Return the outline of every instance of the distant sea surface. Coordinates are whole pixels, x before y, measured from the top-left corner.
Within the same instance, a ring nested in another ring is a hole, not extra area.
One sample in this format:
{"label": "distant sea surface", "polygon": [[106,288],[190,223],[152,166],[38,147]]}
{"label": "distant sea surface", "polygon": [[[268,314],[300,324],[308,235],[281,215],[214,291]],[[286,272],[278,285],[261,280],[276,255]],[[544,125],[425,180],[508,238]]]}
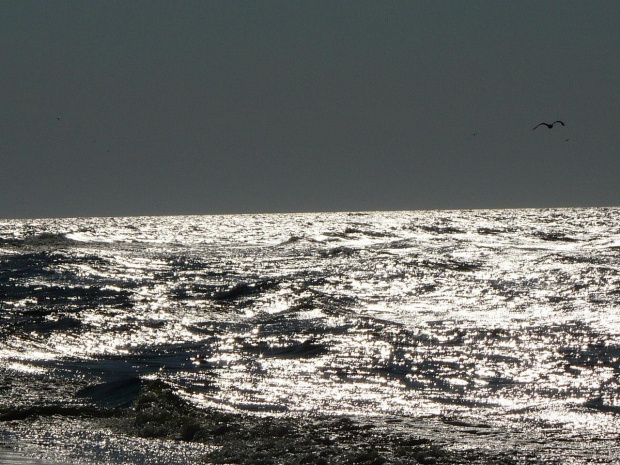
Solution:
{"label": "distant sea surface", "polygon": [[288,214],[24,220],[0,220],[0,464],[78,464],[339,463],[508,463],[620,464],[620,208]]}

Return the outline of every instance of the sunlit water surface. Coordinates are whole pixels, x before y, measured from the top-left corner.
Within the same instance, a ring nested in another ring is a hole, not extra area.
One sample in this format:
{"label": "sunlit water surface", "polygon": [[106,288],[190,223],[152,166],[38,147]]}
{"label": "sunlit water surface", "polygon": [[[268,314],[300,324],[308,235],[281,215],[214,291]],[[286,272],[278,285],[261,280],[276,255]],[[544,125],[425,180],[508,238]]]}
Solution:
{"label": "sunlit water surface", "polygon": [[[620,209],[564,209],[560,210],[501,210],[118,218],[0,221],[0,405],[4,412],[40,405],[67,406],[85,403],[76,389],[121,379],[157,379],[165,382],[198,408],[210,407],[255,415],[329,414],[371,418],[392,428],[406,428],[456,448],[482,448],[526,453],[537,460],[561,463],[614,462],[620,453]],[[84,450],[99,442],[100,452],[77,451],[68,436],[55,432],[56,441],[38,442],[19,421],[0,423],[7,450],[44,451],[54,447],[59,458],[84,457],[85,462],[133,463],[132,446],[140,457],[149,457],[139,439],[83,429],[74,417],[70,424],[84,435]],[[158,453],[160,463],[191,463],[194,445]],[[52,430],[59,420],[36,419],[39,433]],[[486,430],[485,436],[468,434],[473,430]]]}

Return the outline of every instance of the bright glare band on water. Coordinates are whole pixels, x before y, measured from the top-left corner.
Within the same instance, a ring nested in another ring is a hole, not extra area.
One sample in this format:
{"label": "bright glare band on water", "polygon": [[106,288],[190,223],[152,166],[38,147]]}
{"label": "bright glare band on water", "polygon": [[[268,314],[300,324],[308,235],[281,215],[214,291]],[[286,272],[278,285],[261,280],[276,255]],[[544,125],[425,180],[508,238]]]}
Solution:
{"label": "bright glare band on water", "polygon": [[[555,427],[561,435],[607,438],[620,433],[617,416],[620,412],[620,312],[620,211],[616,209],[569,209],[437,212],[409,212],[5,221],[0,226],[3,287],[0,359],[3,371],[48,376],[64,387],[52,396],[57,402],[74,403],[73,389],[123,376],[163,380],[198,407],[216,407],[223,410],[279,415],[284,413],[453,418],[476,424],[540,431]],[[1,390],[3,406],[36,404],[42,393]]]}

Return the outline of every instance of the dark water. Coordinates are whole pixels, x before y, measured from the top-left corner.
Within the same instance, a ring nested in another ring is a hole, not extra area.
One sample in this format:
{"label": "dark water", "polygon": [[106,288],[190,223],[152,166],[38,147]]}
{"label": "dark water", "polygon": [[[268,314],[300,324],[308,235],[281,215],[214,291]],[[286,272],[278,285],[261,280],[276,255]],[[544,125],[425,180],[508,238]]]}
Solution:
{"label": "dark water", "polygon": [[620,463],[620,209],[595,209],[460,211],[67,219],[0,222],[0,463],[64,462],[130,464],[239,463]]}

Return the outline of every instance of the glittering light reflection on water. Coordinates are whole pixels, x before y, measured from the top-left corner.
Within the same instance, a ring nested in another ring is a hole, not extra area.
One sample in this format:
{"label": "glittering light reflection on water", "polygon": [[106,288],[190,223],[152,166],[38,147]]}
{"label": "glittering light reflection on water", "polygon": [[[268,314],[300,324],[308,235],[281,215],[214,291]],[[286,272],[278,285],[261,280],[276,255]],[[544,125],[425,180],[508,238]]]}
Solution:
{"label": "glittering light reflection on water", "polygon": [[[75,402],[75,389],[121,377],[164,380],[197,406],[266,414],[311,413],[453,419],[466,423],[530,431],[532,437],[554,428],[560,438],[579,430],[583,436],[605,438],[620,434],[620,311],[620,212],[616,209],[577,209],[573,210],[538,210],[221,216],[217,217],[127,218],[9,221],[0,225],[0,283],[2,299],[0,362],[4,373],[47,374],[63,387],[52,398],[69,405]],[[0,388],[3,406],[33,403],[40,393],[20,397],[18,386]]]}

